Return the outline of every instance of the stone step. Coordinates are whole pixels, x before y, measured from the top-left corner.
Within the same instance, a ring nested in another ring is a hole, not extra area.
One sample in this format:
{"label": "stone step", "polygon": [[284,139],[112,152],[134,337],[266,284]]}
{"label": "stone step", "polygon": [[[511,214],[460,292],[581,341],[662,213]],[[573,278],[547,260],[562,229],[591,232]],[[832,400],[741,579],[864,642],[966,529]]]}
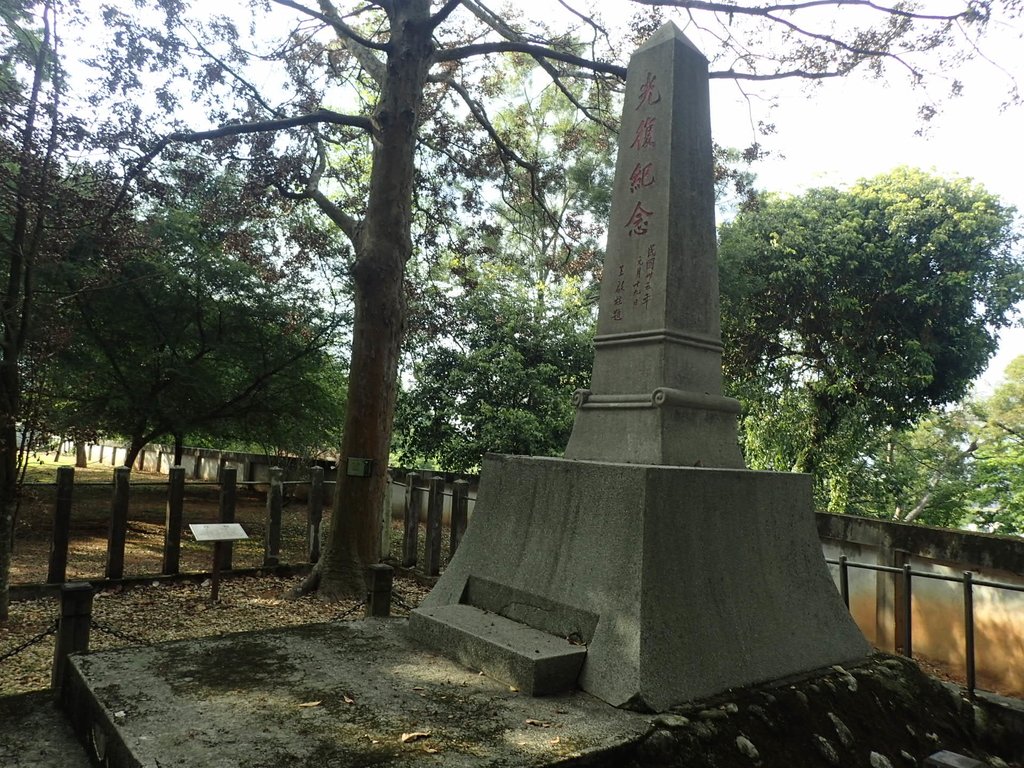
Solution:
{"label": "stone step", "polygon": [[504,617],[466,604],[451,605],[414,609],[410,616],[410,631],[420,642],[425,642],[449,658],[534,696],[559,693],[575,687],[586,653],[587,648]]}

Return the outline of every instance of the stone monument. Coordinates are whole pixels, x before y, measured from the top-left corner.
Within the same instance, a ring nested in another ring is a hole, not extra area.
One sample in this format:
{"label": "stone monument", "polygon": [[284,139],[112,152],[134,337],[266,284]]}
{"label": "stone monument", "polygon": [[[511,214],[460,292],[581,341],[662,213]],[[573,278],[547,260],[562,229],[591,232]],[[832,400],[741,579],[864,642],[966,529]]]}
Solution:
{"label": "stone monument", "polygon": [[810,476],[746,471],[737,442],[738,402],[723,397],[707,61],[671,22],[632,55],[628,71],[591,388],[576,394],[577,417],[564,459],[492,455],[485,458],[474,516],[455,558],[421,607],[411,613],[410,631],[456,659],[531,694],[544,694],[576,685],[613,705],[656,711],[725,690],[864,658],[870,649],[844,607],[828,573],[814,526]]}

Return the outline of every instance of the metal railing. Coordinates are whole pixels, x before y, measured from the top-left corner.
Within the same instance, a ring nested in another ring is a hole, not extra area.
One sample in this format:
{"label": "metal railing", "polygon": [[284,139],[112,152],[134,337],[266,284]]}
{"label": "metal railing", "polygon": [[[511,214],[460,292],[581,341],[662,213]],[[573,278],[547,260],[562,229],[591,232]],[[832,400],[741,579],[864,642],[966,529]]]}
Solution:
{"label": "metal railing", "polygon": [[912,601],[912,581],[914,577],[961,584],[965,627],[964,651],[966,682],[966,688],[969,698],[975,699],[976,677],[974,603],[974,587],[987,587],[1024,593],[1024,585],[1018,585],[979,579],[970,571],[965,571],[959,576],[946,575],[922,571],[915,571],[909,564],[899,567],[849,561],[845,555],[835,559],[825,558],[827,564],[839,566],[839,591],[848,610],[850,602],[849,569],[854,568],[899,575],[901,590],[899,602],[895,609],[902,620],[902,637],[898,638],[897,651],[909,658],[913,658]]}

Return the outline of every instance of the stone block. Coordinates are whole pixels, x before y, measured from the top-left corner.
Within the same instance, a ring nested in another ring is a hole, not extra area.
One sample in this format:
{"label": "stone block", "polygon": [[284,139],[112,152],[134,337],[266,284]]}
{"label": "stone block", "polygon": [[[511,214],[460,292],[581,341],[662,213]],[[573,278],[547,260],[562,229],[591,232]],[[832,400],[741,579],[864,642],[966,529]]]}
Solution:
{"label": "stone block", "polygon": [[478,670],[527,694],[540,695],[559,693],[574,688],[586,653],[586,648],[504,617],[466,604],[453,604],[429,608],[414,609],[410,616],[410,632],[433,647],[444,650],[447,656],[472,669]]}

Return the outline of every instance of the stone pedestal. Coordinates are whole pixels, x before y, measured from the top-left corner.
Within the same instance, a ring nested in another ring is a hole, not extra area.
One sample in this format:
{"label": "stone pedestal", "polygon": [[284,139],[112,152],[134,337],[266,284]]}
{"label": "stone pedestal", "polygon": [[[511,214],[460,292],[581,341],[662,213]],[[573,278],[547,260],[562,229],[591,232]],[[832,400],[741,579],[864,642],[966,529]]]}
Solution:
{"label": "stone pedestal", "polygon": [[656,711],[731,688],[864,658],[870,649],[843,606],[824,564],[814,527],[808,476],[735,470],[605,463],[529,457],[489,456],[485,462],[475,514],[457,556],[412,619],[413,631],[426,613],[447,605],[467,604],[587,647],[578,686],[611,704]]}
{"label": "stone pedestal", "polygon": [[[810,477],[746,471],[737,442],[738,402],[723,395],[707,61],[670,22],[632,55],[627,79],[590,389],[576,392],[577,416],[564,459],[492,456],[484,462],[475,514],[454,560],[409,624],[423,641],[523,691],[553,691],[570,681],[611,704],[655,711],[730,689],[864,658],[870,650],[832,585],[814,529]],[[581,669],[575,648],[587,648]]]}

